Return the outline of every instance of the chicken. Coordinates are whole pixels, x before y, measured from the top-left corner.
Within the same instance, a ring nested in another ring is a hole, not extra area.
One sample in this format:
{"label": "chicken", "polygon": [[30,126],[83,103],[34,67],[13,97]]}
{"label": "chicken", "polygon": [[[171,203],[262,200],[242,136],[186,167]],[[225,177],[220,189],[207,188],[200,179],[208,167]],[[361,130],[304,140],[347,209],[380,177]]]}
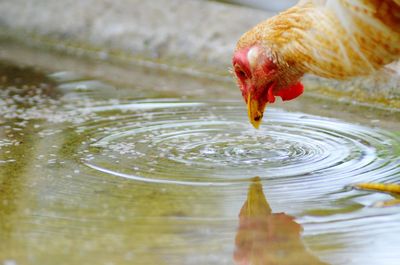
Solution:
{"label": "chicken", "polygon": [[291,100],[302,94],[303,86],[300,81],[301,77],[307,73],[327,78],[345,80],[353,77],[369,75],[383,66],[397,60],[400,56],[400,0],[302,0],[295,6],[257,25],[252,29],[244,34],[239,40],[232,60],[233,70],[245,101],[247,105],[249,118],[254,127],[259,127],[266,105],[275,101],[275,97],[279,96],[284,100]]}

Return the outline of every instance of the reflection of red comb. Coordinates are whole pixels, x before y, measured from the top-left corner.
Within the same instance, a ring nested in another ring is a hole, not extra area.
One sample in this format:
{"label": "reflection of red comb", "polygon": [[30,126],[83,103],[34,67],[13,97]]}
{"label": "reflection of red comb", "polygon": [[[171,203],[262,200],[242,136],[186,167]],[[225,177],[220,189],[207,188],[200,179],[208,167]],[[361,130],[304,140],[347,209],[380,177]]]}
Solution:
{"label": "reflection of red comb", "polygon": [[281,97],[283,101],[291,100],[299,96],[303,93],[304,88],[302,84],[299,82],[294,85],[286,89],[278,91],[275,95]]}

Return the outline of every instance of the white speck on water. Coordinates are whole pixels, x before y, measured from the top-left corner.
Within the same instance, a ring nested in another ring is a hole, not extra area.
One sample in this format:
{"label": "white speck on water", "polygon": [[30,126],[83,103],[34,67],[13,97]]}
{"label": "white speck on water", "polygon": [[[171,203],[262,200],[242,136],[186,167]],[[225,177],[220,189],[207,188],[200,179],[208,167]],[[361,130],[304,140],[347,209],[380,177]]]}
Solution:
{"label": "white speck on water", "polygon": [[101,60],[105,60],[108,59],[109,55],[106,51],[100,51],[99,53],[98,51],[98,56]]}
{"label": "white speck on water", "polygon": [[118,220],[122,222],[126,221],[126,217],[121,215],[119,217],[118,215]]}
{"label": "white speck on water", "polygon": [[16,162],[16,160],[14,159],[9,159],[7,160],[0,160],[0,164],[11,163]]}
{"label": "white speck on water", "polygon": [[134,258],[134,254],[131,252],[127,252],[126,254],[125,252],[124,258],[125,260],[130,261]]}
{"label": "white speck on water", "polygon": [[15,260],[7,259],[9,260],[4,260],[3,265],[17,265],[17,262]]}

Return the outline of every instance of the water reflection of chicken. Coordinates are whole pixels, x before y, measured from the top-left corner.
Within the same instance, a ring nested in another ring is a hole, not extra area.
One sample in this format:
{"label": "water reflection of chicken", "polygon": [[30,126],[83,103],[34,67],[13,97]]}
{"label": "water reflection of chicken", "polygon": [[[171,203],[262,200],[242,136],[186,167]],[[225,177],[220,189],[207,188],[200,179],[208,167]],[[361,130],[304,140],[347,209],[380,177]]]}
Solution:
{"label": "water reflection of chicken", "polygon": [[302,241],[300,236],[302,228],[299,224],[294,221],[294,218],[284,213],[272,213],[271,209],[266,199],[262,189],[262,185],[259,178],[255,177],[248,190],[247,199],[242,207],[239,216],[239,226],[236,237],[236,249],[234,253],[234,259],[236,264],[241,265],[320,265],[328,264],[321,261],[308,252]]}

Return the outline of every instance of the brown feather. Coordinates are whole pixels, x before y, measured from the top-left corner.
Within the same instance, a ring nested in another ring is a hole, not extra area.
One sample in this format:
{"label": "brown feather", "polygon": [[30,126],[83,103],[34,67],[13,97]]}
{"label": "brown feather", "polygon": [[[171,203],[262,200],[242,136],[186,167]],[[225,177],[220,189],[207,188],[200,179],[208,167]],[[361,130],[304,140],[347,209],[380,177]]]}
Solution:
{"label": "brown feather", "polygon": [[400,57],[400,0],[338,0],[310,1],[301,1],[298,5],[259,24],[242,36],[238,42],[236,50],[255,45],[263,46],[270,57],[283,69],[296,72],[307,73],[329,78],[342,79],[363,75],[367,75]]}

